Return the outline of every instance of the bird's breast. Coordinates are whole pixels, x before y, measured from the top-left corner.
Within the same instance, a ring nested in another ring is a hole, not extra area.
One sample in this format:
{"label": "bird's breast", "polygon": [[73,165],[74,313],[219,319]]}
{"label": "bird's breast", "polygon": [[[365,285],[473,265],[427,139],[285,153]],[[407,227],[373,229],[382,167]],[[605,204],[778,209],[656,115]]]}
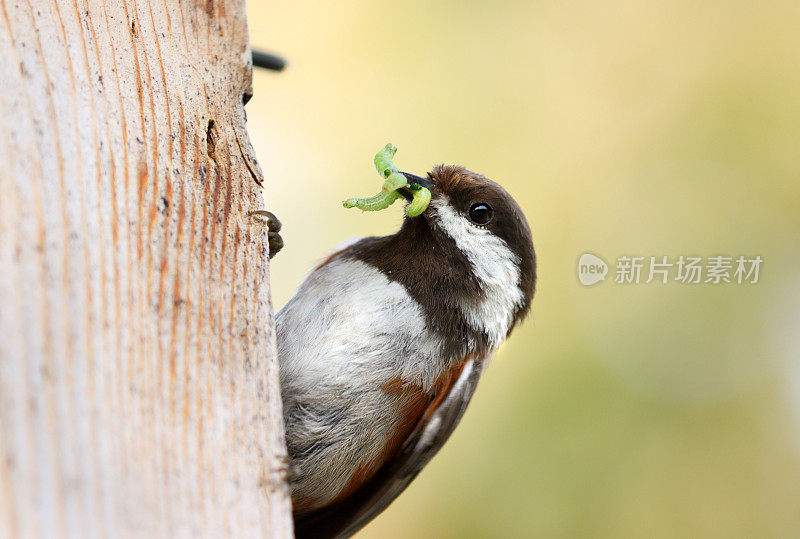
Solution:
{"label": "bird's breast", "polygon": [[361,261],[337,258],[314,270],[287,304],[276,316],[281,371],[294,379],[317,378],[316,382],[340,384],[380,385],[398,375],[406,382],[430,389],[445,366],[442,351],[442,338],[429,328],[420,305],[401,284],[391,281],[377,269]]}
{"label": "bird's breast", "polygon": [[326,504],[349,492],[372,474],[409,432],[453,363],[443,356],[441,338],[429,329],[420,306],[399,283],[391,281],[374,267],[358,260],[334,258],[312,272],[295,295],[277,315],[277,339],[287,443],[290,457],[299,474],[292,486],[296,506],[311,508]]}

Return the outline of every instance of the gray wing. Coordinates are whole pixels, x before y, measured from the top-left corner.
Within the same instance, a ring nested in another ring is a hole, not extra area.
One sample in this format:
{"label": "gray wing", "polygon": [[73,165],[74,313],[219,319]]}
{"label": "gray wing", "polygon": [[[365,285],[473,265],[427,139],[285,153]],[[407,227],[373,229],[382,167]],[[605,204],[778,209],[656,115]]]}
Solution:
{"label": "gray wing", "polygon": [[295,516],[295,533],[298,538],[308,537],[323,538],[331,537],[344,538],[352,536],[386,508],[410,483],[446,442],[463,415],[474,392],[483,367],[483,362],[468,358],[458,379],[436,409],[432,411],[420,422],[404,444],[397,456],[388,462],[366,483],[346,499],[312,512]]}

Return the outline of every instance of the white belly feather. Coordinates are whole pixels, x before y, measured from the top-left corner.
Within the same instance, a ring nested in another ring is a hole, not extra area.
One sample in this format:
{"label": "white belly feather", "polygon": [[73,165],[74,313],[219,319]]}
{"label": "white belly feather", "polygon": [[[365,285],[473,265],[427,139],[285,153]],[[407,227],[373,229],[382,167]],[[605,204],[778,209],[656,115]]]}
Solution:
{"label": "white belly feather", "polygon": [[336,259],[312,273],[277,316],[277,338],[288,445],[296,466],[300,467],[298,478],[293,486],[294,494],[300,498],[313,496],[315,503],[323,504],[332,499],[346,486],[355,470],[378,455],[398,425],[397,407],[381,386],[398,378],[429,390],[444,369],[440,341],[426,329],[424,316],[419,305],[408,294],[402,285],[390,281],[376,269],[360,261]]}

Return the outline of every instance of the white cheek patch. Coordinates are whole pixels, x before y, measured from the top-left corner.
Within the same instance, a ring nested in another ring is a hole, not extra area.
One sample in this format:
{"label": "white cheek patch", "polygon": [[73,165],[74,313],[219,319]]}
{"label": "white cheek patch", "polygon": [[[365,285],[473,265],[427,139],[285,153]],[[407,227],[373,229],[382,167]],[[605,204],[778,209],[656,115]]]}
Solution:
{"label": "white cheek patch", "polygon": [[512,324],[515,311],[522,305],[524,299],[520,284],[519,258],[511,251],[506,242],[486,229],[476,226],[452,207],[448,199],[444,198],[431,203],[439,217],[438,224],[455,242],[457,247],[465,254],[484,290],[483,298],[460,305],[468,323],[475,329],[487,333],[492,348],[497,347],[505,338]]}

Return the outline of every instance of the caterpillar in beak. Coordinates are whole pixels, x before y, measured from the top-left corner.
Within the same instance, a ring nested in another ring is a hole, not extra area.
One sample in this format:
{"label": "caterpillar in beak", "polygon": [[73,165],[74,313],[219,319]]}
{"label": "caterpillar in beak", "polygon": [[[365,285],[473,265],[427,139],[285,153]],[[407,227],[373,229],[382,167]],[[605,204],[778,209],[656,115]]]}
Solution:
{"label": "caterpillar in beak", "polygon": [[358,208],[364,211],[378,211],[387,208],[397,200],[404,197],[399,190],[404,188],[412,192],[412,198],[407,208],[406,212],[409,217],[416,217],[426,210],[431,200],[431,194],[430,190],[416,183],[409,184],[407,179],[397,168],[392,161],[397,149],[389,142],[384,148],[377,152],[374,158],[374,164],[377,171],[385,179],[381,191],[371,197],[355,198],[349,198],[342,203],[345,208]]}

